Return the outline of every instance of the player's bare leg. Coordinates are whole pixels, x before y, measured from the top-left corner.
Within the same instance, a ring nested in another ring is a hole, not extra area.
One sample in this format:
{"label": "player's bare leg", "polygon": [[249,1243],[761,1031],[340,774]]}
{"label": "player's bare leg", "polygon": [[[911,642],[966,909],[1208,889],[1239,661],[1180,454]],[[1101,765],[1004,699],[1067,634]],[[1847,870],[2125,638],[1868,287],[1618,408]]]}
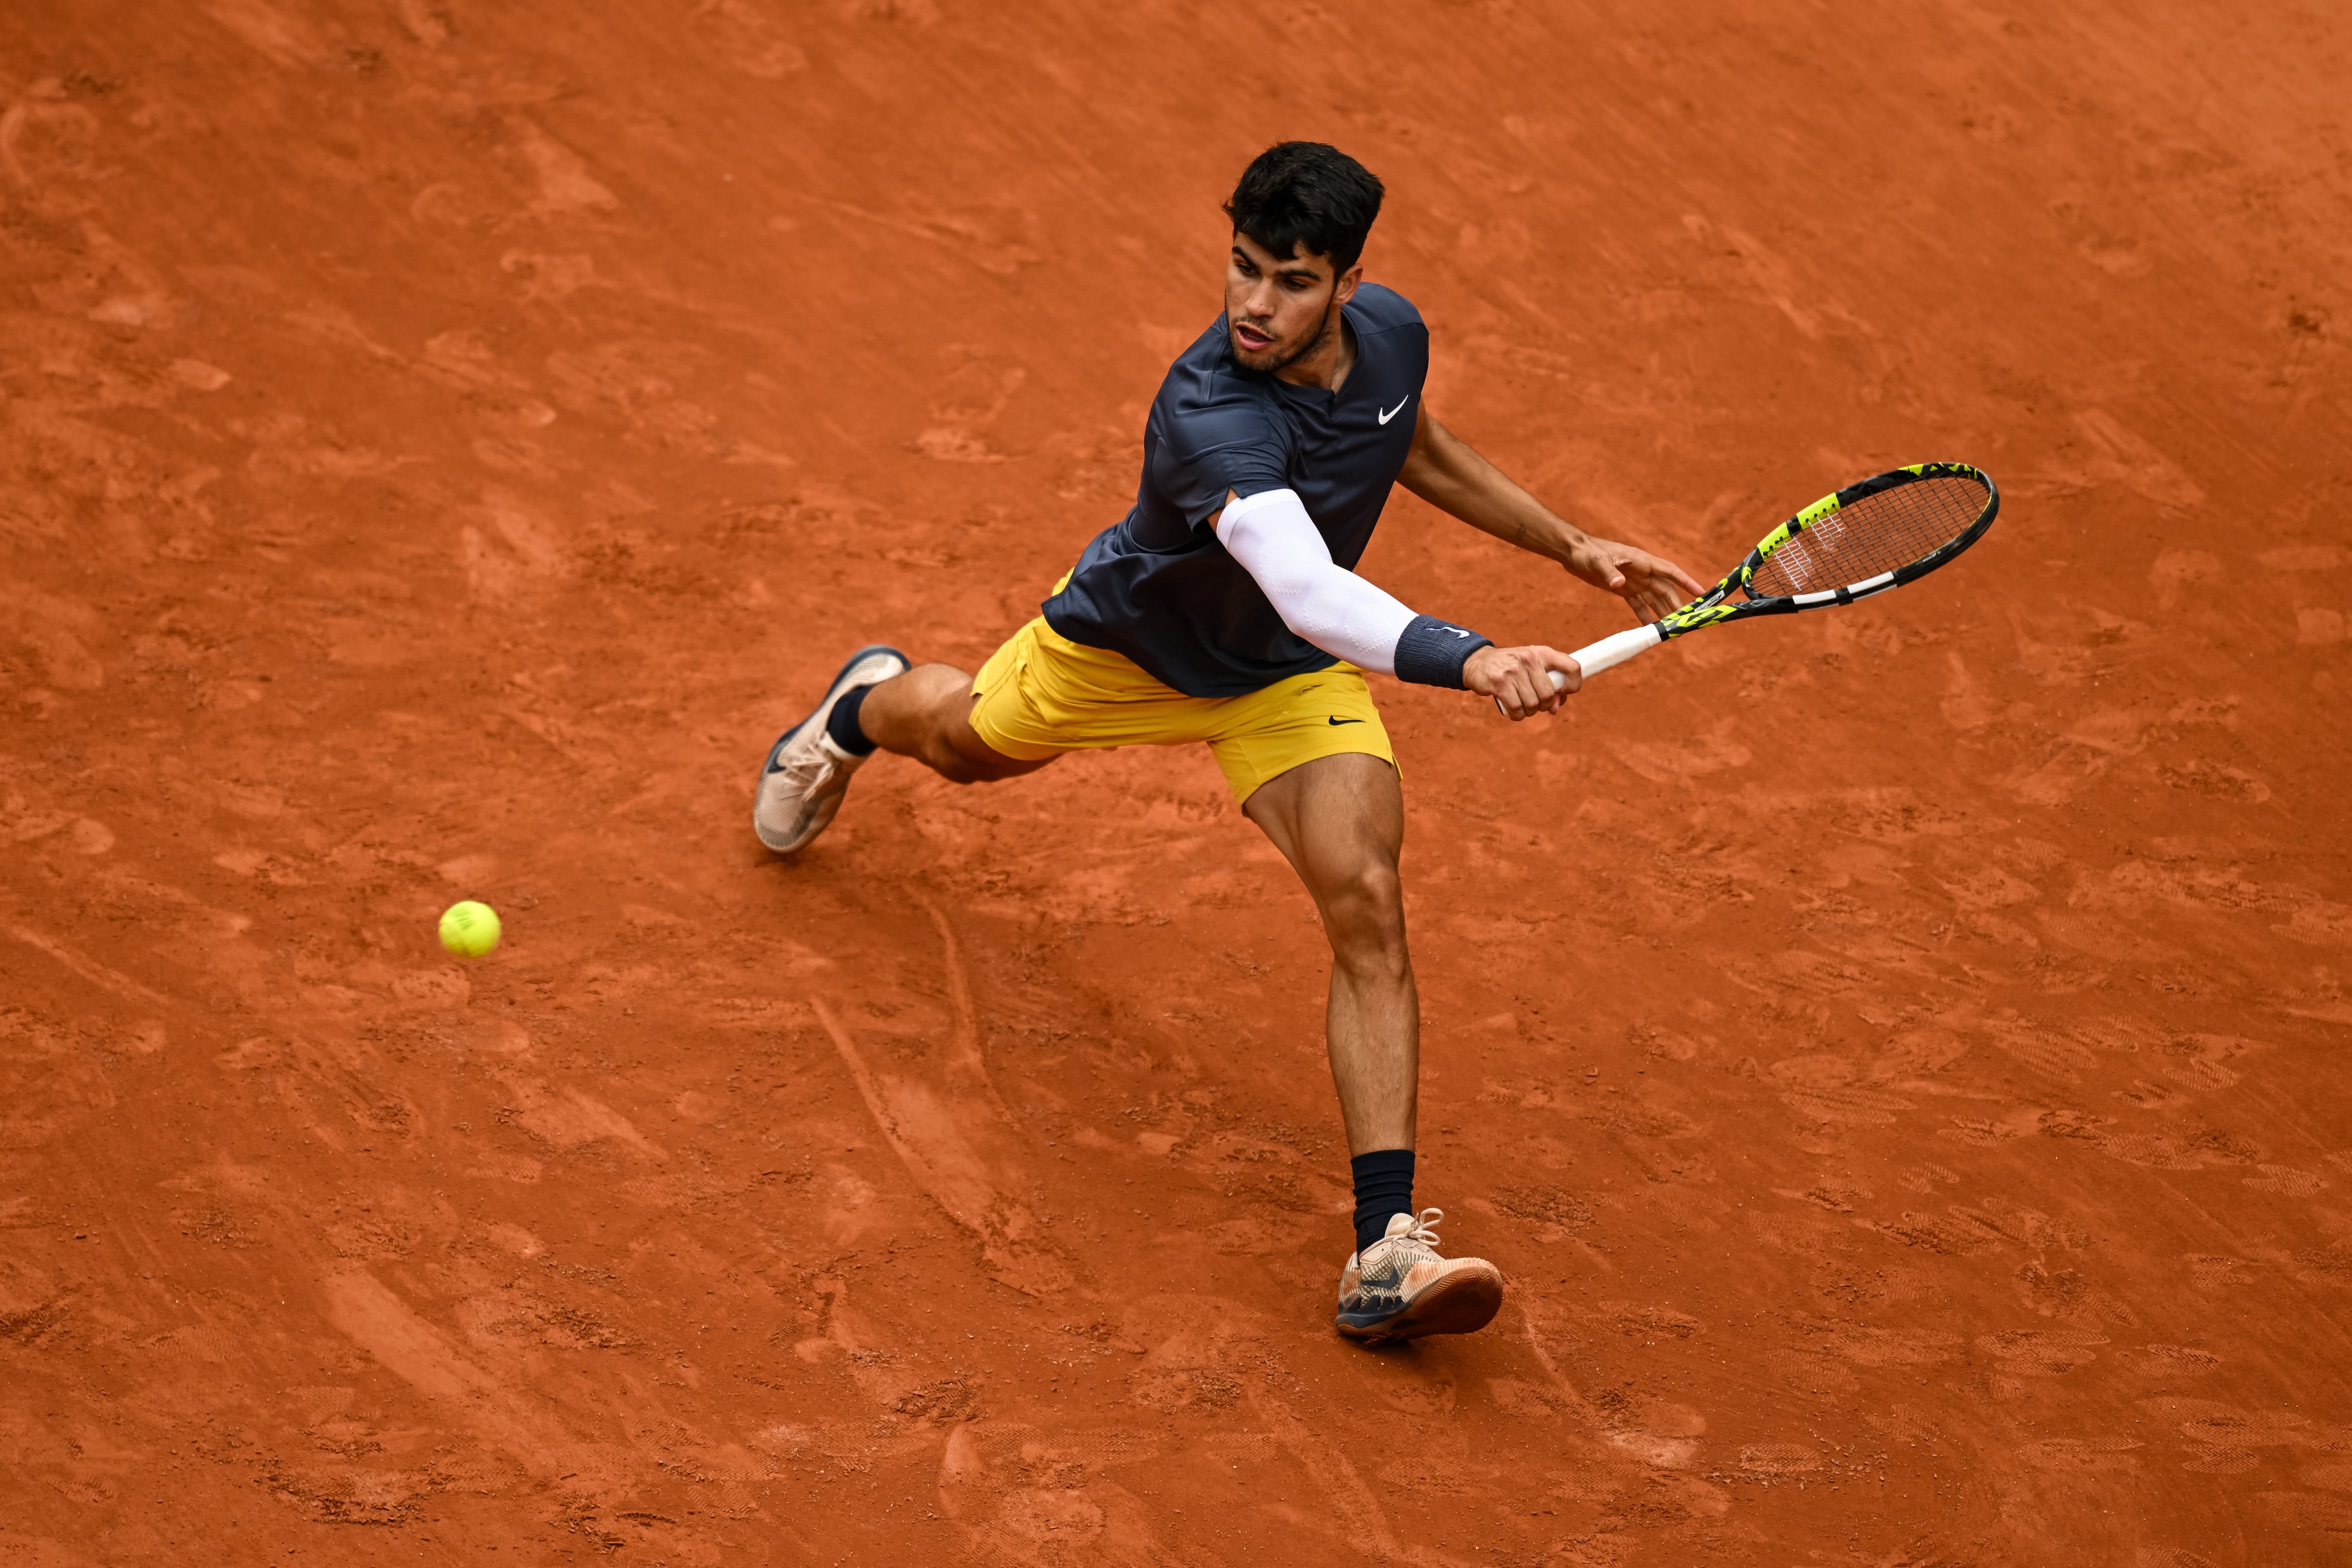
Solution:
{"label": "player's bare leg", "polygon": [[1293,769],[1254,791],[1244,809],[1296,869],[1318,908],[1333,954],[1326,1020],[1327,1045],[1351,1155],[1414,1146],[1419,1030],[1417,993],[1405,936],[1399,866],[1403,828],[1402,796],[1395,768],[1376,756],[1348,754],[1318,759]]}
{"label": "player's bare leg", "polygon": [[863,731],[879,749],[919,760],[950,781],[960,783],[992,782],[1033,772],[1052,759],[1023,760],[1007,758],[990,747],[971,727],[968,717],[975,702],[972,674],[950,665],[936,664],[919,666],[876,685],[865,698],[858,716]]}
{"label": "player's bare leg", "polygon": [[[1318,905],[1334,956],[1327,1012],[1327,1047],[1357,1176],[1360,1202],[1359,1248],[1342,1270],[1335,1327],[1353,1336],[1376,1340],[1475,1330],[1492,1319],[1503,1296],[1500,1272],[1480,1259],[1443,1259],[1435,1252],[1437,1209],[1412,1213],[1409,1197],[1417,1100],[1418,1003],[1405,934],[1399,869],[1403,823],[1401,789],[1393,767],[1374,756],[1346,753],[1304,764],[1255,790],[1244,809],[1289,860]],[[1405,1196],[1398,1213],[1368,1212],[1364,1194],[1400,1172]]]}

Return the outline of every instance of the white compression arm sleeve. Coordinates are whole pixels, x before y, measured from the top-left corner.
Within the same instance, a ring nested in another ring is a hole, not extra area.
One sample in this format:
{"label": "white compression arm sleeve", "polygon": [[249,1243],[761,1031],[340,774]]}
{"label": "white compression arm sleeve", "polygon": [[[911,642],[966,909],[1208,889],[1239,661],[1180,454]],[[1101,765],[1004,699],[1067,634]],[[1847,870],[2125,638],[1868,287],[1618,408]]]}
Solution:
{"label": "white compression arm sleeve", "polygon": [[1291,632],[1313,645],[1368,671],[1393,675],[1399,640],[1417,617],[1414,612],[1365,579],[1335,564],[1326,541],[1296,493],[1288,488],[1263,492],[1228,503],[1214,527],[1218,539],[1257,584]]}

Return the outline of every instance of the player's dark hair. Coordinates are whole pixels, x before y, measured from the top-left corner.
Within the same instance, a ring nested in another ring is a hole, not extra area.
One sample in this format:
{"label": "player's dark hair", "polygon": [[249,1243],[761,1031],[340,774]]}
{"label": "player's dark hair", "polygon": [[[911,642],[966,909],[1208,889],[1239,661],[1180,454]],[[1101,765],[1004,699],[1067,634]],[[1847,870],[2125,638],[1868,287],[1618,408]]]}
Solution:
{"label": "player's dark hair", "polygon": [[1359,261],[1385,193],[1381,183],[1353,158],[1325,143],[1288,141],[1267,149],[1246,168],[1224,209],[1236,229],[1278,258],[1290,258],[1304,251],[1328,256],[1336,273],[1345,273]]}

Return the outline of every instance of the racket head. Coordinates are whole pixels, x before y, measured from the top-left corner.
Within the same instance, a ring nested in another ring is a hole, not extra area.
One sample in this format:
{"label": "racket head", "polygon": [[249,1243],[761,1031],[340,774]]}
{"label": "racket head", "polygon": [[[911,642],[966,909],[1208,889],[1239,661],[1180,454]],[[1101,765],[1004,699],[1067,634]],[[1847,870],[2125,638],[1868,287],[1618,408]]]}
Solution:
{"label": "racket head", "polygon": [[1969,464],[1926,463],[1890,471],[1843,488],[1800,511],[1762,539],[1740,570],[1740,590],[1750,602],[1786,598],[1803,607],[1821,602],[1840,602],[1906,583],[1950,561],[1983,536],[1998,513],[2000,494],[1991,478]]}
{"label": "racket head", "polygon": [[1719,621],[1841,605],[1914,580],[1948,563],[1980,538],[1999,513],[2000,495],[1992,478],[1969,464],[1937,462],[1906,465],[1848,486],[1799,511],[1765,536],[1742,564],[1700,598],[1671,612],[1658,622],[1662,639],[1678,636]]}

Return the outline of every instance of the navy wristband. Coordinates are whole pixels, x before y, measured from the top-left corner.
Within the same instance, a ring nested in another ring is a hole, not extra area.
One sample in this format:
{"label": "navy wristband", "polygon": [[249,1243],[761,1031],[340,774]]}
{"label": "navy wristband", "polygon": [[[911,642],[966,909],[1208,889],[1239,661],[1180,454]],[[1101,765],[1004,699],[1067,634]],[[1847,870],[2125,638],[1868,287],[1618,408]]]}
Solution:
{"label": "navy wristband", "polygon": [[1406,682],[1455,689],[1464,689],[1463,670],[1468,657],[1478,649],[1493,645],[1489,638],[1426,615],[1416,615],[1400,635],[1395,650],[1393,662],[1396,677]]}

